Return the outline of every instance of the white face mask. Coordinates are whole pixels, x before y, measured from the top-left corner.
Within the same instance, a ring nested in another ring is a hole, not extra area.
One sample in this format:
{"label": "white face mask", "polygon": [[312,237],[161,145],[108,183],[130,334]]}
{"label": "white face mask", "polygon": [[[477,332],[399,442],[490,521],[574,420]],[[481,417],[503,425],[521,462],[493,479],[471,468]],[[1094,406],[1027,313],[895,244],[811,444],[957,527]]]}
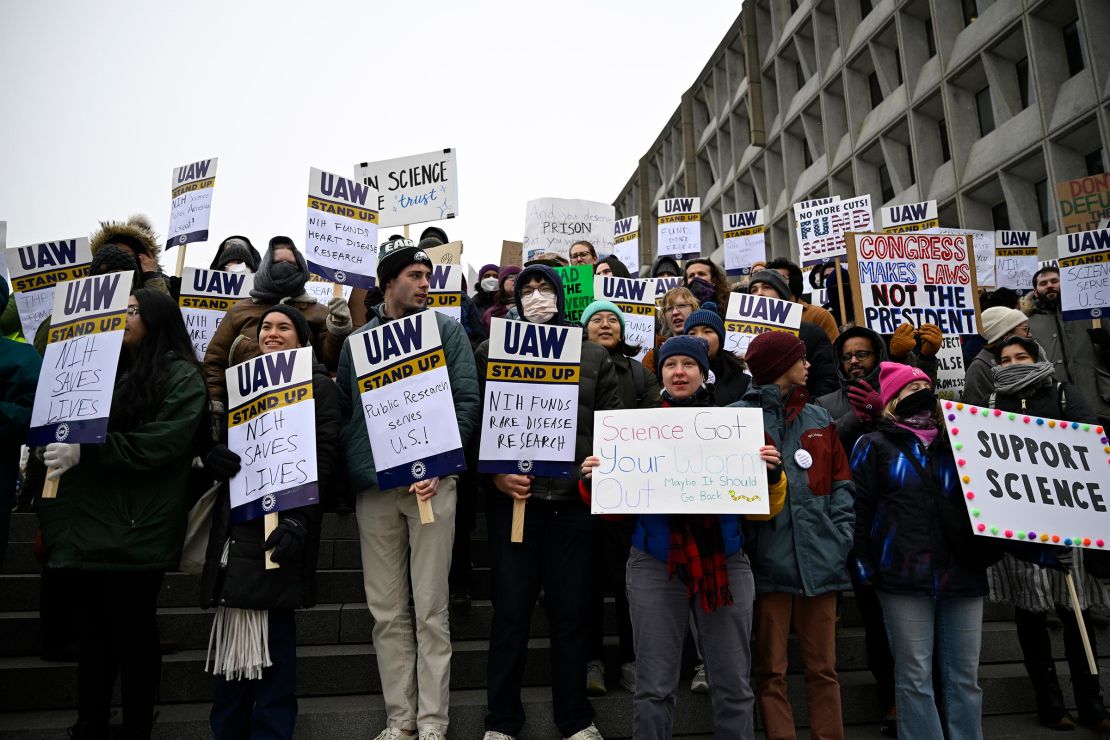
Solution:
{"label": "white face mask", "polygon": [[481,280],[480,284],[483,291],[488,292],[492,292],[498,289],[498,277],[488,277]]}
{"label": "white face mask", "polygon": [[239,262],[235,264],[229,264],[224,267],[224,271],[236,273],[244,273],[249,272],[249,268],[244,262]]}
{"label": "white face mask", "polygon": [[522,295],[522,302],[523,318],[532,323],[546,323],[556,314],[557,308],[556,296],[551,293],[542,293],[537,289]]}

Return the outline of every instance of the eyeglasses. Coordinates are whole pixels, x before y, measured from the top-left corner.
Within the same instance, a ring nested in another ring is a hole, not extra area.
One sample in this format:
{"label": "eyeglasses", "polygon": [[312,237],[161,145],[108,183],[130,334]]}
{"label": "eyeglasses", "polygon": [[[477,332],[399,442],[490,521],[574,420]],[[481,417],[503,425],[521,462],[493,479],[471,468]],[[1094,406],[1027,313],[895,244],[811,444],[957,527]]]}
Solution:
{"label": "eyeglasses", "polygon": [[140,315],[140,310],[138,306],[131,306],[126,309],[126,315],[129,317],[136,317]]}
{"label": "eyeglasses", "polygon": [[853,359],[862,362],[875,354],[873,351],[862,350],[849,353],[845,353],[841,355],[841,362],[847,364]]}
{"label": "eyeglasses", "polygon": [[694,307],[692,304],[683,302],[684,303],[676,303],[669,307],[664,307],[664,313],[670,313],[676,311],[692,311]]}
{"label": "eyeglasses", "polygon": [[616,316],[608,312],[597,312],[589,319],[588,323],[592,325],[611,324],[619,324],[619,321]]}

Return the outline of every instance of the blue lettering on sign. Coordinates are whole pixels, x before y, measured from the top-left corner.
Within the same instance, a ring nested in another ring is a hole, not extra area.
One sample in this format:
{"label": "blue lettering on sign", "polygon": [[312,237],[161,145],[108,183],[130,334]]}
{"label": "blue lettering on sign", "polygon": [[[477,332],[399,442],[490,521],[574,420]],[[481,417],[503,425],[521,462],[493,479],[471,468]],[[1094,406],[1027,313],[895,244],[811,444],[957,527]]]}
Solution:
{"label": "blue lettering on sign", "polygon": [[664,213],[668,214],[673,213],[690,213],[693,209],[693,198],[676,198],[663,200]]}
{"label": "blue lettering on sign", "polygon": [[728,214],[728,229],[734,229],[754,226],[756,222],[757,211],[740,213]]}
{"label": "blue lettering on sign", "polygon": [[446,282],[450,272],[450,265],[438,264],[440,265],[433,265],[433,269],[432,273],[429,277],[429,288],[432,290],[442,290],[446,288]]}
{"label": "blue lettering on sign", "polygon": [[1068,251],[1072,253],[1087,251],[1100,251],[1110,249],[1110,230],[1102,229],[1104,230],[1067,234]]}
{"label": "blue lettering on sign", "polygon": [[1001,231],[1001,246],[1030,246],[1030,240],[1031,232]]}
{"label": "blue lettering on sign", "polygon": [[204,179],[208,177],[208,172],[213,160],[205,160],[200,162],[194,163],[180,169],[177,178],[178,183],[183,183],[188,181]]}
{"label": "blue lettering on sign", "polygon": [[369,362],[376,365],[394,357],[398,357],[422,348],[422,314],[417,314],[406,320],[391,322],[380,327],[382,331],[370,331],[363,334],[364,346]]}
{"label": "blue lettering on sign", "polygon": [[789,314],[791,303],[783,301],[777,301],[754,295],[739,293],[738,307],[739,315],[743,317],[760,319],[778,324],[784,324]]}
{"label": "blue lettering on sign", "polygon": [[926,218],[927,210],[927,203],[918,203],[892,207],[890,214],[892,223],[904,223],[921,221]]}
{"label": "blue lettering on sign", "polygon": [[43,243],[37,245],[18,248],[17,250],[21,266],[27,270],[44,267],[56,266],[64,264],[73,264],[76,260],[76,240],[62,240],[64,241]]}
{"label": "blue lettering on sign", "polygon": [[603,277],[603,287],[602,294],[608,298],[628,300],[638,302],[643,302],[647,285],[642,281],[608,277]]}
{"label": "blue lettering on sign", "polygon": [[321,171],[320,191],[322,195],[365,206],[366,198],[369,190],[366,186],[345,178]]}
{"label": "blue lettering on sign", "polygon": [[245,275],[213,271],[197,270],[194,274],[194,289],[198,292],[231,295],[237,294],[242,289],[245,279]]}
{"label": "blue lettering on sign", "polygon": [[80,312],[104,310],[109,307],[122,273],[109,273],[109,274],[78,282],[67,282],[66,295],[64,305],[64,311],[67,316]]}
{"label": "blue lettering on sign", "polygon": [[294,352],[277,352],[264,355],[257,359],[237,366],[237,375],[239,392],[242,397],[262,388],[291,383],[294,367]]}
{"label": "blue lettering on sign", "polygon": [[561,357],[569,329],[565,328],[511,321],[506,324],[504,344],[504,350],[508,353],[518,355],[529,355],[546,359]]}
{"label": "blue lettering on sign", "polygon": [[632,226],[632,217],[626,217],[628,218],[620,219],[614,222],[614,231],[616,236],[623,235],[631,232]]}

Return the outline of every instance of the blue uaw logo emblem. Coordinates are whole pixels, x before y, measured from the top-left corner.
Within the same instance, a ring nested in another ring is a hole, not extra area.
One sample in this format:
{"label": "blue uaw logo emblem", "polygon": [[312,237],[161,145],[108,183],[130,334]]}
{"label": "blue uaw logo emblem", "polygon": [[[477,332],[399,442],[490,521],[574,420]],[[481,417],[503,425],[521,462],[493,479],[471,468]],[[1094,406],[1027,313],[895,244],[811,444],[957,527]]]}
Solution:
{"label": "blue uaw logo emblem", "polygon": [[334,274],[336,282],[340,283],[344,283],[346,280],[346,276],[344,272],[340,271],[336,271]]}
{"label": "blue uaw logo emblem", "polygon": [[266,494],[261,500],[261,505],[264,512],[272,512],[276,505],[276,497],[272,494]]}
{"label": "blue uaw logo emblem", "polygon": [[530,473],[533,467],[533,462],[529,460],[523,460],[518,462],[518,468],[520,472],[525,474]]}
{"label": "blue uaw logo emblem", "polygon": [[56,429],[54,437],[55,436],[56,441],[61,442],[68,438],[70,431],[68,424],[64,423],[60,423]]}
{"label": "blue uaw logo emblem", "polygon": [[178,237],[178,243],[181,244],[185,244],[187,241],[187,235],[182,235]]}
{"label": "blue uaw logo emblem", "polygon": [[421,461],[416,461],[411,467],[410,471],[413,477],[418,480],[423,479],[427,473],[426,465]]}
{"label": "blue uaw logo emblem", "polygon": [[1090,311],[1092,318],[1099,318],[1102,313],[1101,308],[1094,308]]}

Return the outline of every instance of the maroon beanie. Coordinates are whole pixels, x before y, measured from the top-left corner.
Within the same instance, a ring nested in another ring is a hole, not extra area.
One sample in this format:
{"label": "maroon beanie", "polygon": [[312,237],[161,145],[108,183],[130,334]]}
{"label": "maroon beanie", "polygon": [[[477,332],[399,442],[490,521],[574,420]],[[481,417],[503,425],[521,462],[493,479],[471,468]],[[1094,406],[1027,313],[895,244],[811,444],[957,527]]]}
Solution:
{"label": "maroon beanie", "polygon": [[806,353],[805,345],[798,337],[786,331],[774,330],[757,335],[749,344],[744,358],[755,384],[762,385],[773,383]]}

